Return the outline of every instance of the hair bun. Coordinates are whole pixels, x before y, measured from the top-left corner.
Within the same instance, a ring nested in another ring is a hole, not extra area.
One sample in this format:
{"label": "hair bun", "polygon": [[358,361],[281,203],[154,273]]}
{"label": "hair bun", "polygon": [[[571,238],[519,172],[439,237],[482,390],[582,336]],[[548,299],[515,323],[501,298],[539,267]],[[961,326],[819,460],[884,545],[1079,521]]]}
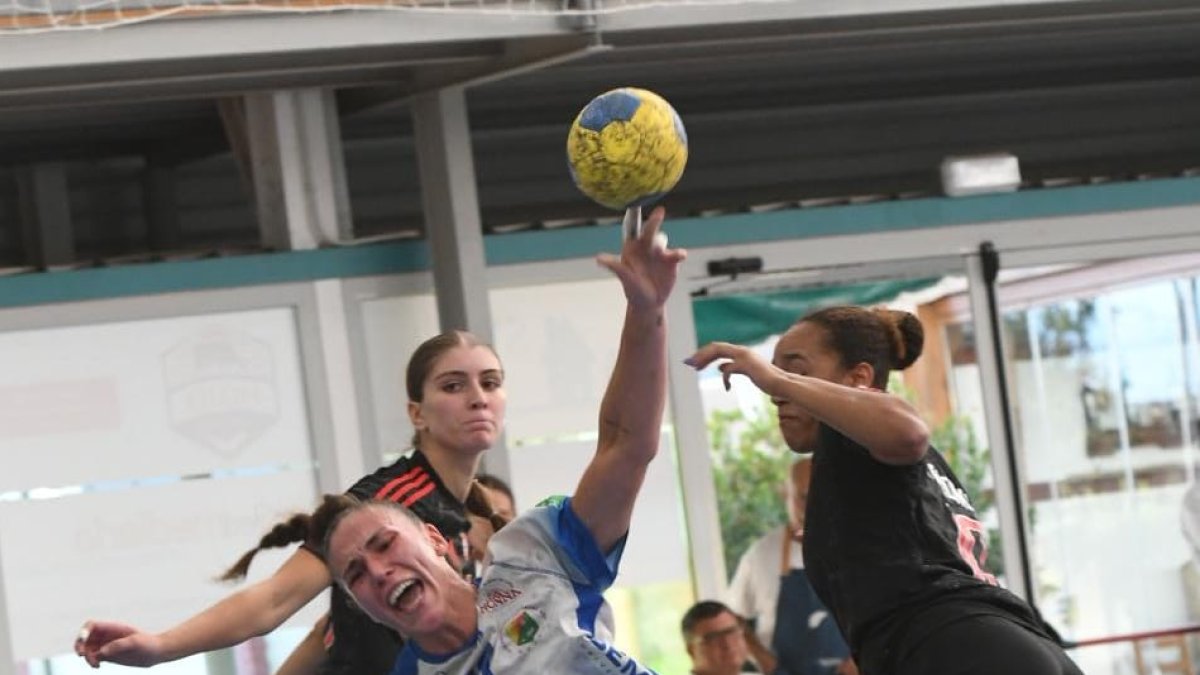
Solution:
{"label": "hair bun", "polygon": [[924,341],[924,331],[922,325],[915,315],[907,311],[882,308],[872,310],[887,326],[890,338],[892,367],[897,370],[904,370],[913,364],[922,353]]}

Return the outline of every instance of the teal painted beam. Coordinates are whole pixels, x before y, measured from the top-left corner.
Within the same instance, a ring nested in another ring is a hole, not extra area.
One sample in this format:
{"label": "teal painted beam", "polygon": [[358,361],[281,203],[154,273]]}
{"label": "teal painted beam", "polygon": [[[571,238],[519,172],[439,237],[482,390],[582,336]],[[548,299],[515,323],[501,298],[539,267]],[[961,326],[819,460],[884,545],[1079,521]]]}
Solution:
{"label": "teal painted beam", "polygon": [[[931,198],[670,220],[671,241],[675,245],[694,248],[848,234],[860,234],[992,222],[1200,204],[1200,177],[1040,189],[960,198]],[[404,273],[430,269],[430,255],[423,240],[305,251],[273,253],[14,275],[0,278],[0,308],[161,293]],[[620,225],[490,235],[485,238],[486,258],[490,266],[590,257],[602,250],[617,251],[620,240]]]}
{"label": "teal painted beam", "polygon": [[226,288],[396,273],[429,268],[428,250],[423,242],[406,241],[393,243],[278,253],[268,253],[193,260],[135,264],[108,267],[19,274],[0,278],[0,307],[24,306],[182,291]]}
{"label": "teal painted beam", "polygon": [[[1008,193],[954,198],[938,197],[830,207],[819,207],[669,220],[671,244],[690,248],[713,247],[758,242],[918,229],[979,223],[1101,213],[1200,204],[1200,178],[1186,178],[1039,189]],[[488,264],[495,265],[589,256],[601,250],[615,251],[619,246],[619,224],[599,227],[515,233],[488,238]]]}

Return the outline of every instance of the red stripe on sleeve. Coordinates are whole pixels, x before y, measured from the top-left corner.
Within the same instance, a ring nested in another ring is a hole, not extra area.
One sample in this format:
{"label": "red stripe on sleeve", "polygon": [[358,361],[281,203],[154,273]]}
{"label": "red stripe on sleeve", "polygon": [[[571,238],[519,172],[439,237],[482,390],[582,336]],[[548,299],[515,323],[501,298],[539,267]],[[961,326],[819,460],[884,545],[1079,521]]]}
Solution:
{"label": "red stripe on sleeve", "polygon": [[415,492],[412,493],[401,502],[402,506],[409,507],[430,493],[434,489],[435,485],[431,480],[425,486]]}
{"label": "red stripe on sleeve", "polygon": [[424,472],[423,468],[418,466],[412,469],[387,483],[376,492],[374,498],[385,498],[387,494],[401,484],[414,478],[418,478]]}

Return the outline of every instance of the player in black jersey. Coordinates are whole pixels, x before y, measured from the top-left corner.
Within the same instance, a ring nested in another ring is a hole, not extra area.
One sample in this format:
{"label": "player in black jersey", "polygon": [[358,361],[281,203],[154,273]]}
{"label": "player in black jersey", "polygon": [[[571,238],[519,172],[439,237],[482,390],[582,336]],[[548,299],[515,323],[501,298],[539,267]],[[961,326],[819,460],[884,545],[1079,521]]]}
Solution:
{"label": "player in black jersey", "polygon": [[1080,673],[1031,606],[1002,588],[982,566],[985,557],[983,529],[961,485],[937,450],[929,446],[929,430],[908,402],[885,392],[890,371],[908,368],[922,352],[924,330],[912,313],[856,307],[833,307],[806,316],[780,338],[770,364],[749,349],[725,343],[707,344],[687,361],[698,370],[717,360],[726,382],[736,373],[749,377],[777,406],[782,436],[794,452],[813,453],[813,473],[806,512],[805,561],[812,586],[835,617],[863,675],[1063,675]]}
{"label": "player in black jersey", "polygon": [[[360,498],[391,500],[404,505],[453,541],[465,541],[469,525],[466,506],[484,517],[493,515],[481,486],[474,482],[481,455],[500,437],[506,406],[503,369],[493,349],[466,332],[452,331],[427,340],[412,355],[406,373],[409,414],[415,428],[414,453],[357,481],[348,492]],[[270,577],[241,590],[163,633],[153,634],[119,622],[87,621],[76,640],[75,650],[93,666],[105,661],[134,666],[148,666],[201,652],[227,647],[272,630],[332,584],[330,574],[312,542],[307,542]],[[324,638],[329,652],[318,672],[327,675],[353,675],[388,672],[401,643],[395,634],[364,617],[335,586],[328,632]],[[307,539],[308,516],[298,516],[276,526],[225,575],[229,578],[242,577],[255,553],[262,547],[280,546]]]}

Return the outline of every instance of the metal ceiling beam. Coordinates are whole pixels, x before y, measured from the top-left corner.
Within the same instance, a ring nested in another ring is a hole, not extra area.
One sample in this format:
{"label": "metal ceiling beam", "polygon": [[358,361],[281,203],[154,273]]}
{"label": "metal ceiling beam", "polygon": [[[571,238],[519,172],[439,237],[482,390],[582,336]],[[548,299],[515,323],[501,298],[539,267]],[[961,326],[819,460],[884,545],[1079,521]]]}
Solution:
{"label": "metal ceiling beam", "polygon": [[413,97],[451,87],[472,87],[544,69],[611,50],[610,46],[599,43],[592,34],[577,34],[544,39],[505,42],[501,53],[490,59],[452,64],[430,65],[414,72],[412,77],[403,83],[374,88],[346,91],[339,97],[339,107],[343,115],[349,116],[368,111],[389,110],[411,101]]}
{"label": "metal ceiling beam", "polygon": [[642,7],[626,4],[599,15],[598,28],[605,33],[635,32],[649,30],[684,29],[695,32],[711,26],[732,27],[743,25],[792,21],[823,23],[828,28],[842,25],[875,26],[892,29],[907,26],[926,26],[939,23],[970,25],[995,24],[1002,21],[1052,20],[1058,18],[1073,20],[1088,16],[1097,17],[1165,16],[1195,10],[1195,4],[1189,0],[1147,0],[1136,3],[1088,0],[1010,0],[1001,3],[993,0],[781,0],[777,2],[734,2],[706,5],[688,5],[685,12],[667,3],[655,3]]}
{"label": "metal ceiling beam", "polygon": [[[257,69],[245,67],[235,72],[221,71],[186,74],[113,74],[110,79],[90,77],[86,68],[79,68],[80,80],[39,83],[26,86],[6,86],[0,72],[0,110],[54,109],[66,105],[75,106],[184,99],[235,95],[268,89],[287,89],[317,87],[345,87],[389,84],[406,78],[411,67],[420,61],[406,58],[379,63],[337,63],[320,66],[283,66]],[[451,61],[474,61],[494,54],[484,45],[474,45],[457,56],[435,58],[423,63],[430,64]]]}

